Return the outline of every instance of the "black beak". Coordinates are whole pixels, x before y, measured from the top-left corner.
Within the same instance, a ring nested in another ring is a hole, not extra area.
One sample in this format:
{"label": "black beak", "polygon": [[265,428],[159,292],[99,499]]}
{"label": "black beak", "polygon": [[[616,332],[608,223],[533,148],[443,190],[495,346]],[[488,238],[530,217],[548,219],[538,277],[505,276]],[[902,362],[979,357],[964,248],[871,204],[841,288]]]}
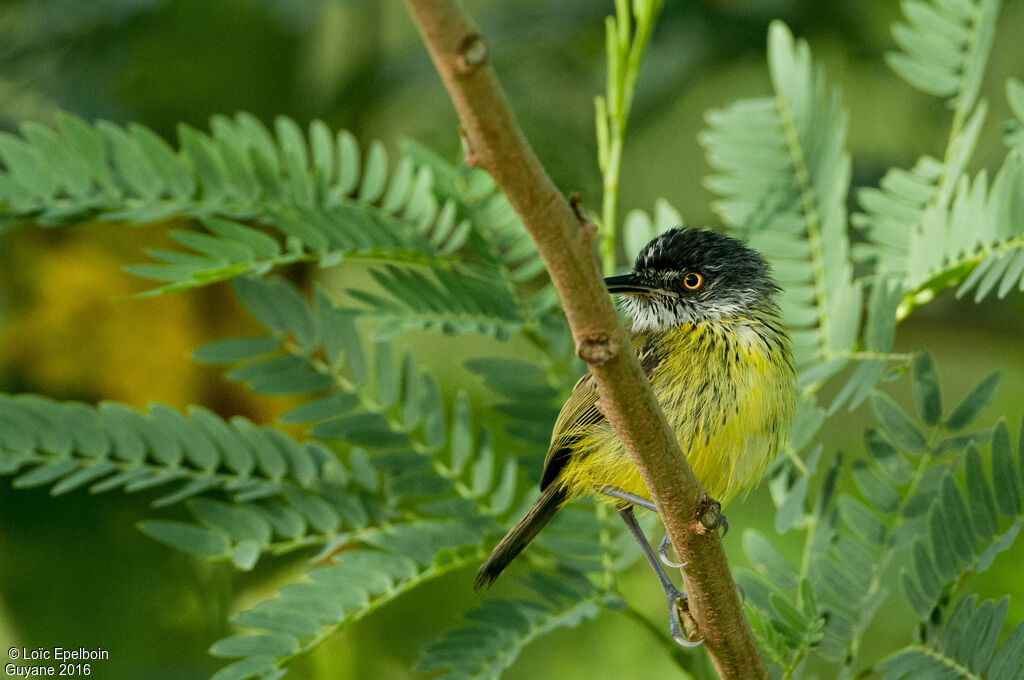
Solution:
{"label": "black beak", "polygon": [[633,294],[638,293],[642,294],[654,292],[659,289],[640,282],[633,273],[620,275],[603,278],[609,292],[614,293]]}

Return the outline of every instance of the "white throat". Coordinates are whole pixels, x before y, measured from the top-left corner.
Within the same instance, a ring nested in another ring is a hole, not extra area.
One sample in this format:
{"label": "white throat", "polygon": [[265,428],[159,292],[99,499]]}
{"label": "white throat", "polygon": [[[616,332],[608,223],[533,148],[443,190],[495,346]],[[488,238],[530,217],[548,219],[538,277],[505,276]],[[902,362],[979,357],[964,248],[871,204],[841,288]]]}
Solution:
{"label": "white throat", "polygon": [[737,304],[723,304],[701,309],[699,314],[695,314],[691,306],[675,300],[668,300],[645,296],[630,296],[621,297],[623,309],[632,320],[632,327],[634,331],[666,330],[673,327],[705,321],[719,321],[724,316],[733,315],[740,310]]}

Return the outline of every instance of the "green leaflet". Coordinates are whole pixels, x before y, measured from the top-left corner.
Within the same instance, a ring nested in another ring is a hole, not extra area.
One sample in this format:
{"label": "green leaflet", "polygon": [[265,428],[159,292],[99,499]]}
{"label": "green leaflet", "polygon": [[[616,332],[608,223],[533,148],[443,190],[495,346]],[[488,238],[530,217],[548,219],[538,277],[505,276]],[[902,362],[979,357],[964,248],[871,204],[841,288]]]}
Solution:
{"label": "green leaflet", "polygon": [[174,548],[196,555],[206,557],[221,555],[227,552],[230,546],[230,540],[228,536],[221,532],[214,529],[206,529],[185,523],[156,520],[139,522],[139,529],[153,538]]}
{"label": "green leaflet", "polygon": [[782,555],[769,542],[763,535],[756,531],[748,529],[743,534],[744,551],[759,573],[761,573],[776,587],[784,590],[797,587],[797,572]]}
{"label": "green leaflet", "polygon": [[234,658],[265,654],[273,656],[286,656],[292,654],[298,650],[298,641],[294,636],[282,634],[266,634],[264,635],[238,635],[220,640],[211,646],[210,653],[216,657]]}
{"label": "green leaflet", "polygon": [[[867,322],[864,333],[864,348],[871,356],[860,361],[853,374],[837,395],[829,409],[832,413],[846,403],[851,411],[869,396],[873,387],[882,377],[885,372],[888,359],[887,354],[892,348],[895,334],[897,308],[901,301],[901,288],[898,281],[891,277],[879,274],[872,280],[868,308]],[[809,383],[808,371],[801,378],[802,382]]]}
{"label": "green leaflet", "polygon": [[958,430],[972,422],[990,402],[1001,379],[1001,371],[996,371],[987,377],[967,395],[964,399],[951,413],[946,422],[947,429]]}
{"label": "green leaflet", "polygon": [[876,417],[898,446],[913,454],[920,454],[926,449],[926,439],[896,402],[882,392],[874,392],[871,399],[871,405]]}
{"label": "green leaflet", "polygon": [[942,414],[942,403],[934,363],[929,353],[922,352],[915,355],[913,362],[914,375],[913,390],[915,402],[922,420],[928,425],[934,425],[940,421]]}

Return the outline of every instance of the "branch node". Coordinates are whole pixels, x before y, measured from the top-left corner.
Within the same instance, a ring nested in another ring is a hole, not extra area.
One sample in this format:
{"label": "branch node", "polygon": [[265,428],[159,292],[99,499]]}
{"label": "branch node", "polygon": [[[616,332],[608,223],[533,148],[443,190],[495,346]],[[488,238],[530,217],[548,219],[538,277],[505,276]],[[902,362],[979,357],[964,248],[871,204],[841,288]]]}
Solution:
{"label": "branch node", "polygon": [[459,126],[459,137],[463,154],[464,163],[468,167],[480,167],[480,157],[476,152],[464,127]]}
{"label": "branch node", "polygon": [[621,343],[611,338],[607,333],[600,332],[584,335],[576,344],[576,354],[589,365],[602,365],[617,356]]}
{"label": "branch node", "polygon": [[469,75],[488,62],[488,51],[486,45],[478,33],[471,33],[462,38],[456,51],[456,57],[455,64],[457,72],[461,75]]}
{"label": "branch node", "polygon": [[596,226],[586,215],[583,207],[581,195],[577,192],[572,192],[569,197],[569,202],[575,216],[579,224],[578,240],[585,245],[591,241],[596,235],[598,230]]}

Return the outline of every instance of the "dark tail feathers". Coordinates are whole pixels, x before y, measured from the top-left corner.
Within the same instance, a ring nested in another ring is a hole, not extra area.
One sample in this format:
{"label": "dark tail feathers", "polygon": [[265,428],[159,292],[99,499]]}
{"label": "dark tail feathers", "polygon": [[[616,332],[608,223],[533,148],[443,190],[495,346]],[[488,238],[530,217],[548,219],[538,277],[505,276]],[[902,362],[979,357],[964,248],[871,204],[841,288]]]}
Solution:
{"label": "dark tail feathers", "polygon": [[544,490],[539,498],[498,544],[480,568],[474,586],[474,591],[485,585],[491,585],[505,568],[509,565],[536,536],[539,532],[551,519],[565,500],[566,496],[564,489],[555,482]]}

